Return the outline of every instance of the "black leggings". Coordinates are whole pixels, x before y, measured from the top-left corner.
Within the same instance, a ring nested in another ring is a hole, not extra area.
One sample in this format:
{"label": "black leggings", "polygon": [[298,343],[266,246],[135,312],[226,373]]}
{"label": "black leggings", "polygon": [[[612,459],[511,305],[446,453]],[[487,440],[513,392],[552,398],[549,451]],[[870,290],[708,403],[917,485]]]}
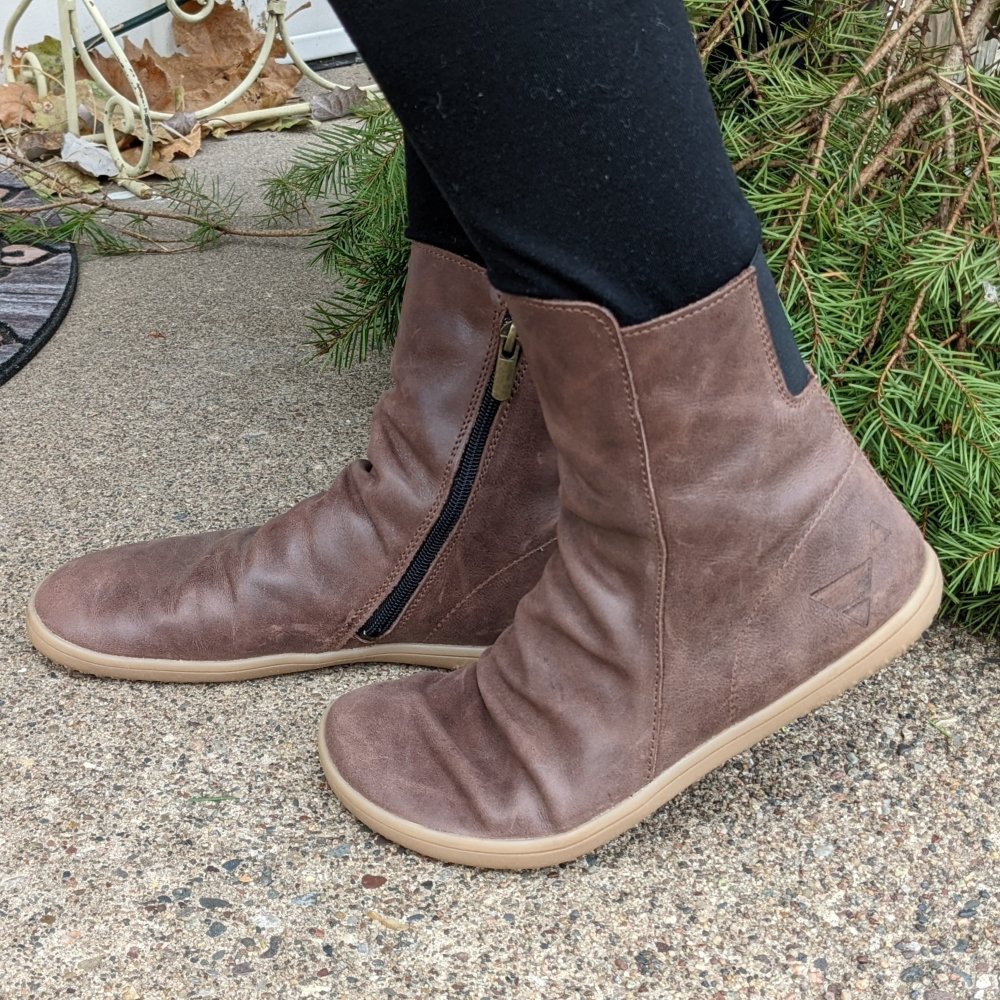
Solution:
{"label": "black leggings", "polygon": [[723,144],[682,0],[581,0],[548,5],[521,0],[331,0],[400,119],[408,139],[410,236],[483,261],[495,286],[501,291],[553,299],[581,299],[606,305],[623,324],[642,322],[704,297],[740,272],[754,257],[760,241],[759,223],[739,188]]}

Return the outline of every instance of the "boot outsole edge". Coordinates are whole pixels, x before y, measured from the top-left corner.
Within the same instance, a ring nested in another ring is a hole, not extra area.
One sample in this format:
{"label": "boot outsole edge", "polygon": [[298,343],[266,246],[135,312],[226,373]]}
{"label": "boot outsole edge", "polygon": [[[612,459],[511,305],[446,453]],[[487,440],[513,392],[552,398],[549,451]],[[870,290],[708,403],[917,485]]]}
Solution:
{"label": "boot outsole edge", "polygon": [[191,683],[216,683],[246,680],[352,664],[387,663],[455,669],[477,660],[487,647],[410,643],[377,644],[328,652],[274,654],[240,659],[215,661],[138,658],[102,653],[70,642],[48,628],[37,614],[33,596],[27,610],[27,631],[29,639],[38,651],[55,663],[81,673],[108,678],[156,682]]}
{"label": "boot outsole edge", "polygon": [[896,658],[917,641],[933,620],[942,599],[943,579],[936,554],[927,545],[925,567],[919,583],[905,604],[865,641],[769,705],[703,743],[620,804],[573,829],[551,836],[527,839],[487,839],[442,832],[398,817],[364,797],[343,779],[330,756],[324,740],[325,714],[319,730],[319,754],[328,782],[345,807],[364,824],[396,843],[435,859],[476,867],[519,870],[551,866],[578,858],[632,828],[700,778],[753,745],[860,683]]}

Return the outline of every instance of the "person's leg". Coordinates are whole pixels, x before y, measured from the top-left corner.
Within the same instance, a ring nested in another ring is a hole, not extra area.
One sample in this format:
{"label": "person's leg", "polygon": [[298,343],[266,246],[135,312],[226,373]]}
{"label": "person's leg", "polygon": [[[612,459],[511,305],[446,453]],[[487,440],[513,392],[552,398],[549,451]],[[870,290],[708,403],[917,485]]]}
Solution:
{"label": "person's leg", "polygon": [[407,201],[408,211],[406,235],[412,242],[430,245],[461,256],[479,266],[483,263],[474,245],[457,220],[410,143],[405,144]]}
{"label": "person's leg", "polygon": [[428,171],[486,261],[491,280],[501,292],[600,302],[624,322],[639,322],[699,298],[737,274],[752,258],[761,239],[757,219],[742,195],[724,149],[683,6],[678,0],[638,0],[634,3],[544,4],[474,0],[333,0],[337,12],[387,96]]}
{"label": "person's leg", "polygon": [[[724,147],[684,7],[680,0],[642,0],[631,4],[539,5],[522,0],[501,4],[472,0],[414,3],[409,0],[345,0],[333,4],[400,118],[407,135],[431,177],[485,261],[491,281],[501,292],[558,299],[585,299],[609,308],[622,323],[637,323],[699,299],[739,273],[754,257],[760,242],[759,221],[741,193]],[[785,375],[792,389],[801,389],[807,379],[781,308],[770,318]]]}
{"label": "person's leg", "polygon": [[430,170],[503,291],[528,357],[558,459],[561,503],[556,548],[538,585],[520,601],[513,623],[479,661],[451,675],[420,675],[351,692],[328,709],[319,747],[328,779],[344,803],[377,832],[437,858],[498,867],[544,866],[576,857],[634,825],[707,771],[874,672],[921,635],[941,599],[941,573],[919,530],[866,461],[815,379],[796,386],[779,364],[778,300],[756,249],[758,230],[726,159],[680,0],[563,4],[343,0],[343,16]]}
{"label": "person's leg", "polygon": [[[408,141],[405,146],[408,210],[407,236],[410,240],[427,244],[461,255],[479,265],[483,264],[482,258],[439,190],[413,146]],[[805,15],[791,8],[790,0],[769,0],[767,7],[769,23],[777,36],[804,22]]]}

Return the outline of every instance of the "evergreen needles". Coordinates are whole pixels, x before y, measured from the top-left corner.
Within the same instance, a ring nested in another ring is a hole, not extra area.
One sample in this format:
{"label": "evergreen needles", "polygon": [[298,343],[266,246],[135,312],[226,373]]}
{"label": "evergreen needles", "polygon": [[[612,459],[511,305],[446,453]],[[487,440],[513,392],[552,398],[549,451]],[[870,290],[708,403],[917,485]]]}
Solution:
{"label": "evergreen needles", "polygon": [[75,243],[88,246],[101,255],[192,252],[212,247],[224,237],[291,238],[313,236],[319,231],[314,227],[305,229],[249,228],[238,223],[244,195],[233,186],[217,179],[203,183],[193,171],[159,185],[157,206],[141,200],[120,202],[99,191],[92,194],[64,184],[59,171],[46,164],[33,164],[12,153],[5,157],[7,167],[14,169],[41,194],[51,195],[52,200],[24,207],[0,205],[0,233],[7,242]]}
{"label": "evergreen needles", "polygon": [[316,140],[299,151],[288,170],[268,183],[265,197],[276,219],[292,219],[312,201],[321,200],[331,206],[322,219],[322,230],[310,244],[317,252],[314,262],[341,278],[337,298],[319,303],[311,314],[310,323],[315,350],[341,369],[392,343],[398,321],[409,248],[405,235],[406,215],[406,177],[402,130],[385,101],[373,100],[355,109],[358,121],[337,123],[320,133]]}
{"label": "evergreen needles", "polygon": [[[748,196],[762,217],[768,252],[805,353],[872,461],[921,525],[943,560],[950,608],[969,624],[995,632],[1000,624],[1000,294],[1000,231],[995,186],[1000,177],[994,156],[1000,124],[1000,80],[977,69],[968,42],[995,18],[997,3],[899,5],[887,22],[883,8],[865,3],[802,5],[803,19],[784,34],[773,33],[758,4],[724,13],[722,3],[690,4],[703,38],[717,38],[712,82],[725,136]],[[951,29],[953,43],[932,49],[926,41],[943,14]]]}

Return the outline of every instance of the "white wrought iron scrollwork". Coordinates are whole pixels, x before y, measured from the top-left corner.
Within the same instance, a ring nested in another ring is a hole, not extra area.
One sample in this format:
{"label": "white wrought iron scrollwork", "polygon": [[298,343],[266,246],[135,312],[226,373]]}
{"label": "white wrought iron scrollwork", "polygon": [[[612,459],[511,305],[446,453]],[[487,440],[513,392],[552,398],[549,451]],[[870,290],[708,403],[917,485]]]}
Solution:
{"label": "white wrought iron scrollwork", "polygon": [[202,7],[201,11],[191,14],[183,11],[175,0],[165,0],[167,6],[173,15],[180,20],[190,23],[197,23],[207,18],[213,11],[215,7],[215,0],[198,0]]}
{"label": "white wrought iron scrollwork", "polygon": [[[169,120],[175,112],[152,109],[140,80],[111,28],[99,10],[98,0],[55,0],[58,6],[64,89],[69,131],[79,136],[81,132],[74,67],[78,58],[90,78],[109,95],[105,108],[103,134],[84,137],[106,145],[120,172],[119,179],[127,183],[144,173],[149,164],[153,146],[153,123]],[[259,78],[273,52],[276,40],[280,39],[289,58],[306,78],[326,90],[348,89],[317,74],[299,54],[289,33],[286,18],[286,0],[268,0],[261,46],[253,65],[237,86],[211,105],[191,112],[198,122],[238,123],[273,118],[309,116],[312,109],[308,102],[297,102],[274,108],[228,114],[223,113],[243,96]],[[3,38],[4,77],[7,82],[18,80],[33,83],[41,97],[48,93],[48,82],[38,59],[30,52],[24,53],[15,77],[13,37],[18,22],[35,0],[21,0],[5,26]],[[81,32],[77,9],[78,2],[83,5],[122,71],[133,96],[124,95],[108,81],[91,56]],[[197,0],[201,9],[191,12],[183,10],[177,0],[163,0],[172,17],[190,24],[203,22],[215,10],[216,0]],[[115,132],[139,137],[142,144],[136,163],[130,163],[123,157]]]}
{"label": "white wrought iron scrollwork", "polygon": [[41,65],[34,53],[26,52],[21,60],[18,75],[15,72],[10,54],[13,48],[13,34],[17,24],[32,2],[32,0],[21,0],[5,27],[3,39],[4,65],[4,82],[31,82],[41,98],[48,94],[48,82]]}

